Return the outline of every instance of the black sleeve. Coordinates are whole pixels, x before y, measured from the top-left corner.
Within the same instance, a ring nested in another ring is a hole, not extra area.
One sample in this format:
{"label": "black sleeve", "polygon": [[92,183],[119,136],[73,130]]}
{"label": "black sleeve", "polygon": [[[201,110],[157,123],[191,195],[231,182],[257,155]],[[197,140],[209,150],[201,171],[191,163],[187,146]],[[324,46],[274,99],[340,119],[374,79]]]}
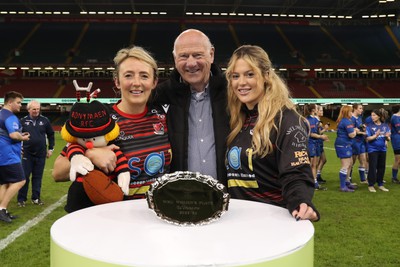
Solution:
{"label": "black sleeve", "polygon": [[313,208],[316,212],[319,219],[319,214],[312,202],[312,200],[314,193],[314,180],[308,155],[308,129],[306,124],[294,111],[288,110],[284,110],[282,120],[277,121],[279,130],[277,137],[277,154],[279,173],[279,178],[282,183],[282,191],[283,197],[287,203],[287,207],[290,213],[297,209],[301,203],[305,203]]}
{"label": "black sleeve", "polygon": [[48,141],[48,148],[50,149],[54,149],[55,143],[55,134],[50,122],[46,117],[47,124],[46,122],[46,133]]}

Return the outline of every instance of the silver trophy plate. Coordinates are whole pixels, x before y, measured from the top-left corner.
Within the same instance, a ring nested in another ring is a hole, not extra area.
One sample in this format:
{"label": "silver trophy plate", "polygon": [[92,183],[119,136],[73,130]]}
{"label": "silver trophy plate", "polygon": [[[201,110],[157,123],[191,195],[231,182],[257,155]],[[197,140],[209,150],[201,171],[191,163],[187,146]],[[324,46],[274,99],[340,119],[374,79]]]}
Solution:
{"label": "silver trophy plate", "polygon": [[229,200],[229,195],[225,186],[209,175],[204,175],[197,172],[180,171],[170,174],[166,174],[156,180],[146,194],[149,208],[155,211],[156,215],[163,220],[178,225],[200,225],[207,224],[218,219],[228,210]]}

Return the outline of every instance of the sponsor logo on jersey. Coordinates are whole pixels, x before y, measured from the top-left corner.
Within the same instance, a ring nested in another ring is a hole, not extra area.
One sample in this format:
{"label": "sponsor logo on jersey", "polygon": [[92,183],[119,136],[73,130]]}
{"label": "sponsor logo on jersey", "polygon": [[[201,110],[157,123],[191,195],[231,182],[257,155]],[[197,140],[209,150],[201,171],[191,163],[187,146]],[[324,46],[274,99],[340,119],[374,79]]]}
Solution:
{"label": "sponsor logo on jersey", "polygon": [[241,148],[240,148],[236,146],[232,147],[228,153],[228,163],[231,168],[235,170],[237,170],[239,169],[241,164],[240,165],[240,160]]}

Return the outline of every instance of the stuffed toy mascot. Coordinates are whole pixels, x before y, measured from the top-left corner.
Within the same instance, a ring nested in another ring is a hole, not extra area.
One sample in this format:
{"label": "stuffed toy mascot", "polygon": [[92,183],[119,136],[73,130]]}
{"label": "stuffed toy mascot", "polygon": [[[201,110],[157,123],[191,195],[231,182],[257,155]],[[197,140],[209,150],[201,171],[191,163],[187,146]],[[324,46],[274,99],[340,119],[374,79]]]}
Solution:
{"label": "stuffed toy mascot", "polygon": [[[88,87],[79,87],[76,81],[73,81],[76,91],[77,101],[72,107],[68,119],[61,130],[61,135],[63,139],[69,143],[66,152],[71,164],[70,173],[70,179],[73,183],[69,189],[66,210],[70,212],[90,206],[123,200],[123,195],[129,195],[130,174],[126,158],[120,150],[114,150],[117,158],[117,166],[113,173],[107,175],[100,171],[96,170],[90,159],[85,156],[85,151],[88,149],[107,146],[109,142],[117,138],[120,132],[118,124],[111,117],[108,108],[100,102],[96,100],[90,101],[91,98],[96,97],[100,90],[98,89],[90,95],[91,82]],[[87,103],[79,103],[82,91],[86,91],[86,97]]]}

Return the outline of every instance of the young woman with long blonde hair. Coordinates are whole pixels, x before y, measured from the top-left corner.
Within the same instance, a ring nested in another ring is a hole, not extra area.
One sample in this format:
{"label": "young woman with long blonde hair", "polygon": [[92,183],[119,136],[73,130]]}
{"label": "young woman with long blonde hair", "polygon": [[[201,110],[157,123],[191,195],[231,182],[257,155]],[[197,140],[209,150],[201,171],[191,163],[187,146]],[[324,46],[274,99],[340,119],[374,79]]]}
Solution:
{"label": "young woman with long blonde hair", "polygon": [[228,84],[228,109],[230,113],[230,124],[232,131],[228,137],[227,143],[228,147],[227,158],[228,190],[232,198],[244,199],[272,204],[287,208],[295,219],[310,220],[314,221],[319,219],[319,215],[312,203],[312,199],[314,192],[314,180],[310,165],[307,148],[307,139],[309,130],[305,119],[297,112],[294,104],[290,98],[289,90],[281,78],[275,73],[268,55],[262,48],[257,46],[246,45],[238,48],[231,57],[226,73]]}

